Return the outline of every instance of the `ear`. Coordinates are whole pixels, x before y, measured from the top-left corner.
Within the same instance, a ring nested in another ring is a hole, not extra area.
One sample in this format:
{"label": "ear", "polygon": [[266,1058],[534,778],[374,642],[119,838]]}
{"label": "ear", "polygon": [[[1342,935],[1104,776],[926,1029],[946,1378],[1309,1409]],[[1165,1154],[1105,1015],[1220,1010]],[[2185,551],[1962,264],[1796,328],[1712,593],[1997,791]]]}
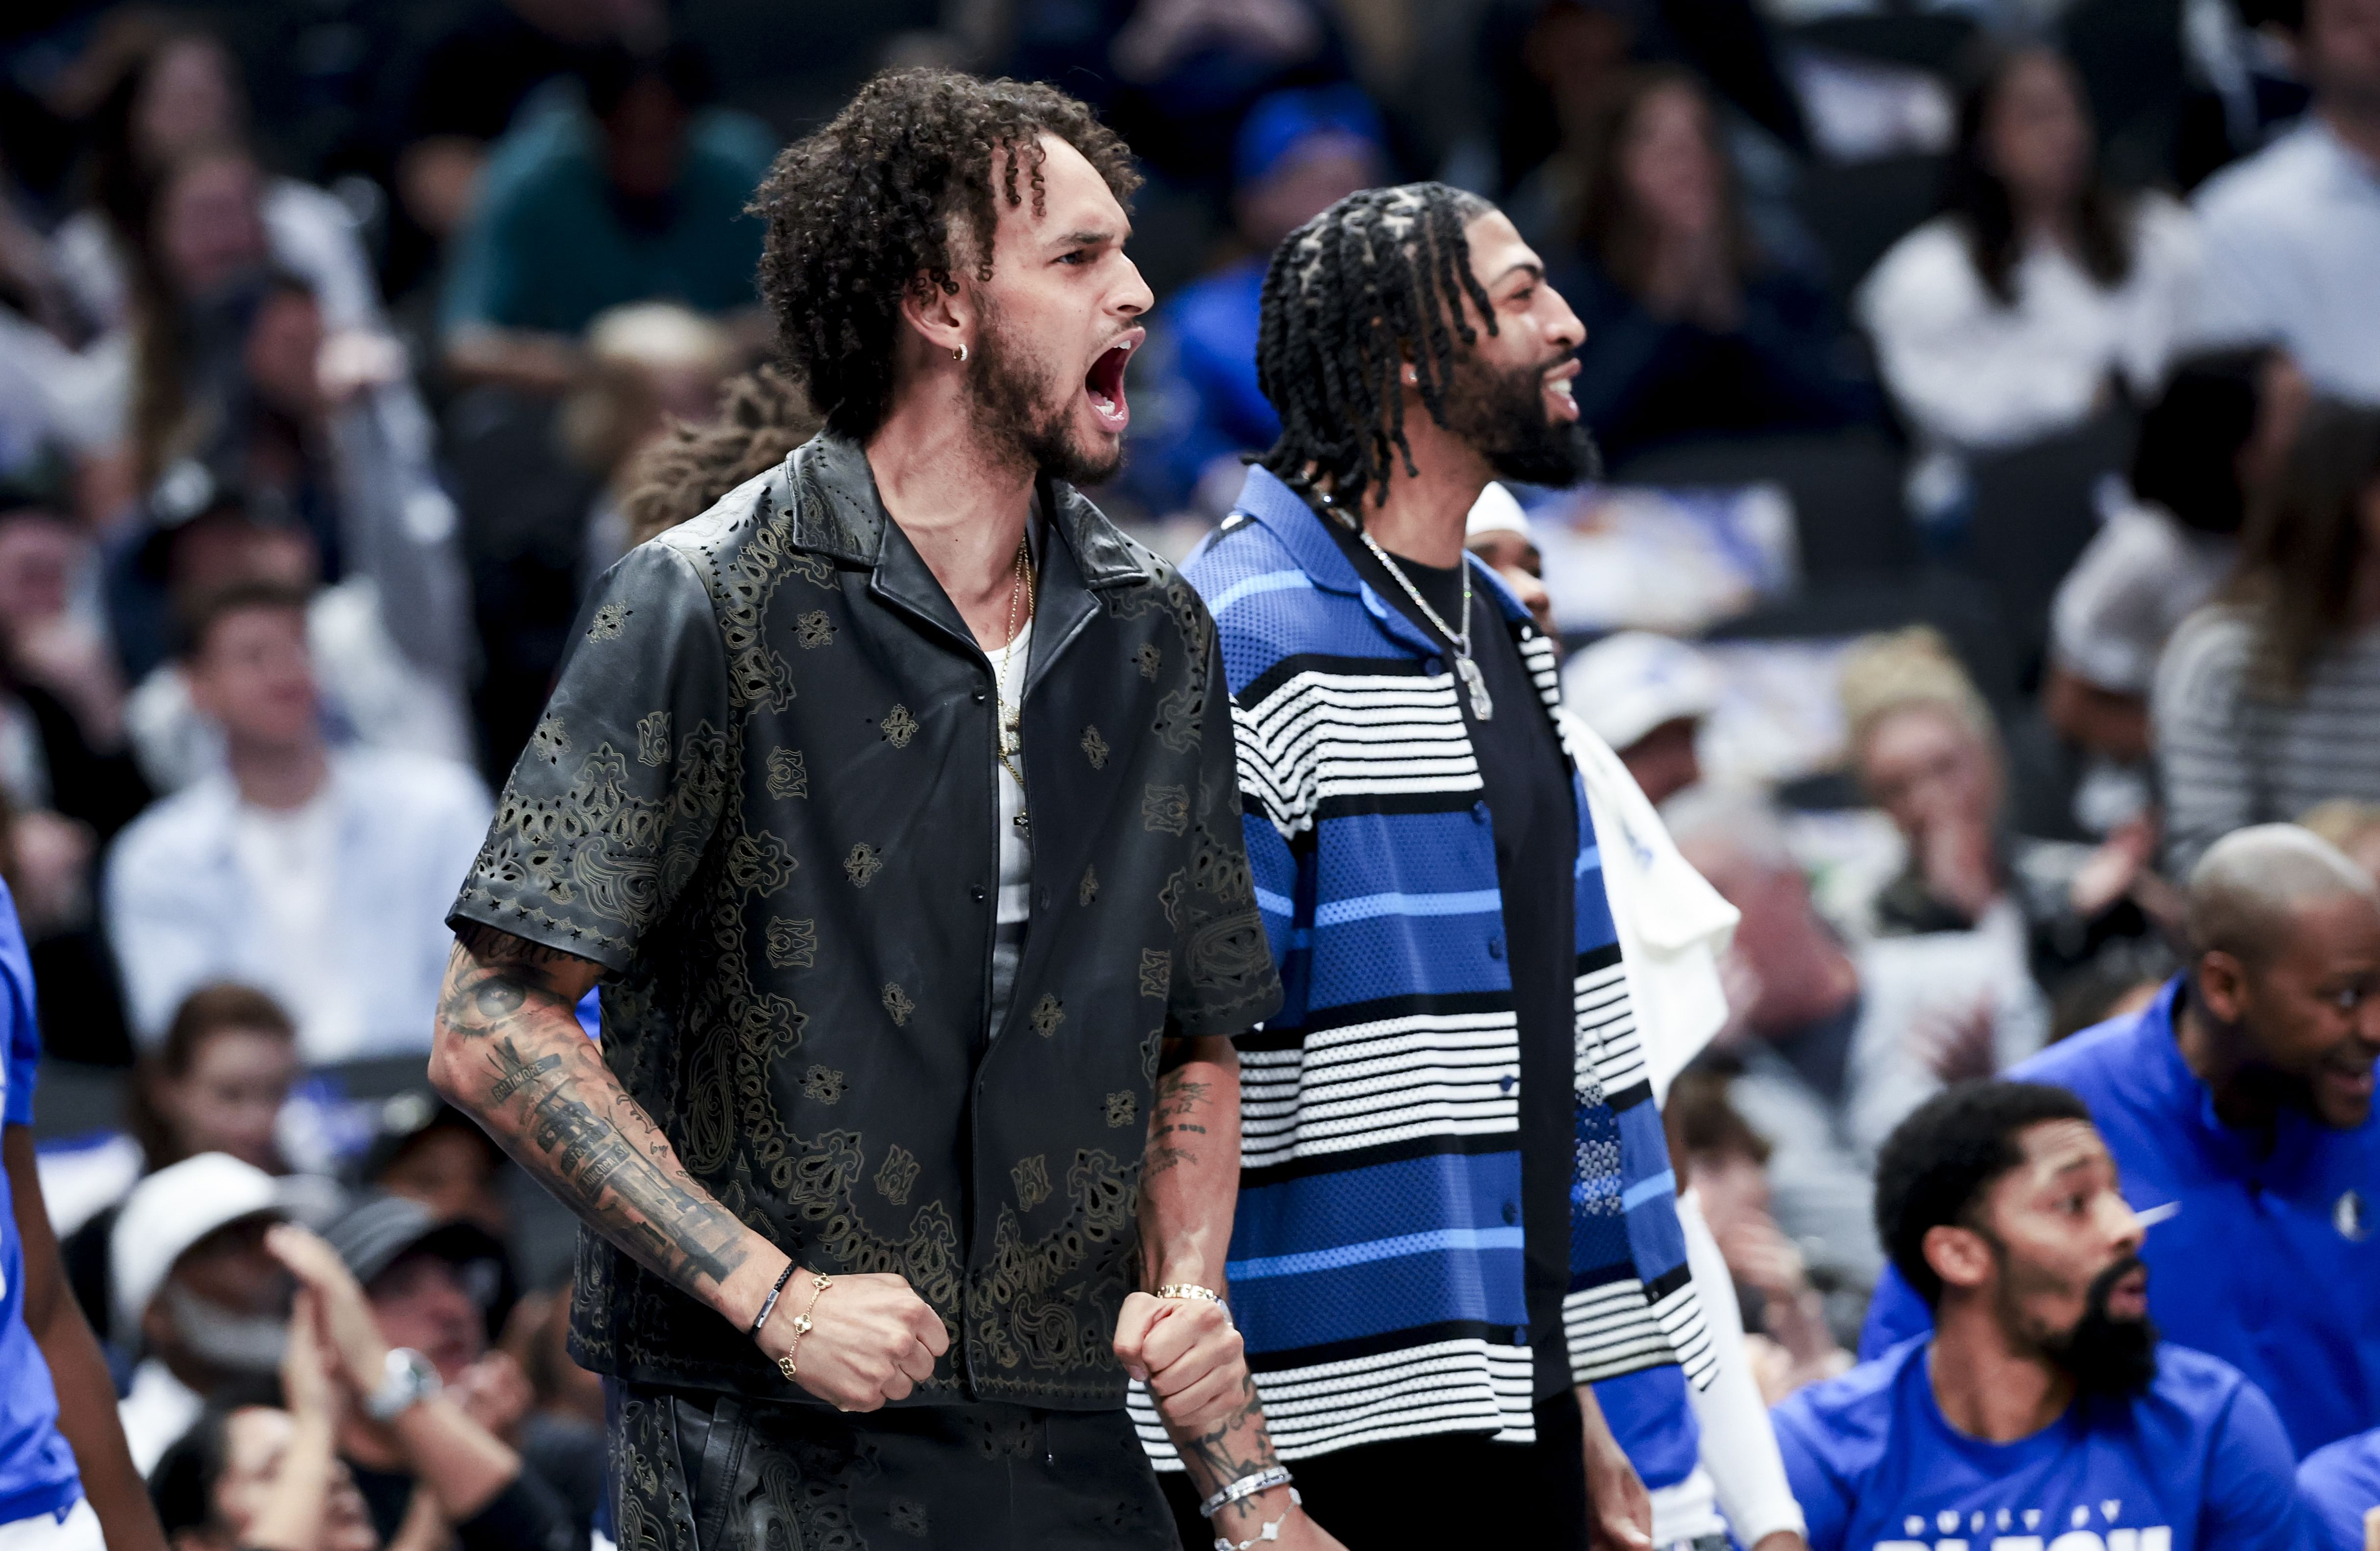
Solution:
{"label": "ear", "polygon": [[2194,988],[2209,1015],[2221,1024],[2233,1027],[2243,1020],[2248,995],[2247,971],[2243,960],[2225,950],[2211,949],[2202,954],[2195,967]]}
{"label": "ear", "polygon": [[1981,1234],[1969,1227],[1940,1224],[1927,1231],[1921,1247],[1926,1263],[1946,1286],[1971,1291],[1985,1285],[1993,1275],[1994,1264],[1990,1249]]}
{"label": "ear", "polygon": [[954,275],[955,293],[935,284],[930,278],[920,274],[904,292],[900,307],[904,325],[932,352],[945,359],[955,359],[963,349],[972,351],[977,338],[978,312],[966,283]]}

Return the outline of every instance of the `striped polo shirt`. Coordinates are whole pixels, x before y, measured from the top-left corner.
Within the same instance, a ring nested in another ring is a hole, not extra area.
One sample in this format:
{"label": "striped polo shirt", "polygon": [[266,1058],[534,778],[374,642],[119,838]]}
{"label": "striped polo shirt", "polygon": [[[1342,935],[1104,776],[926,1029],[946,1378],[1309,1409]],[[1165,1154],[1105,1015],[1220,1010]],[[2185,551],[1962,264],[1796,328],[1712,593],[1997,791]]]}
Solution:
{"label": "striped polo shirt", "polygon": [[[1501,896],[1479,771],[1445,651],[1364,582],[1302,498],[1264,469],[1251,469],[1236,511],[1184,570],[1216,618],[1232,693],[1249,866],[1287,996],[1282,1010],[1242,1044],[1243,1174],[1228,1268],[1232,1298],[1279,1454],[1291,1459],[1388,1439],[1455,1432],[1532,1442],[1532,1340],[1525,1315],[1519,1112],[1520,1048],[1503,945]],[[1582,1384],[1674,1363],[1706,1383],[1711,1359],[1687,1269],[1661,1129],[1641,1057],[1583,787],[1572,773],[1580,847],[1575,864],[1574,1117],[1564,1339],[1572,1378]],[[1559,697],[1556,654],[1492,572],[1476,568],[1480,589],[1514,635],[1550,717]],[[1145,1442],[1166,1463],[1154,1412],[1135,1403]]]}

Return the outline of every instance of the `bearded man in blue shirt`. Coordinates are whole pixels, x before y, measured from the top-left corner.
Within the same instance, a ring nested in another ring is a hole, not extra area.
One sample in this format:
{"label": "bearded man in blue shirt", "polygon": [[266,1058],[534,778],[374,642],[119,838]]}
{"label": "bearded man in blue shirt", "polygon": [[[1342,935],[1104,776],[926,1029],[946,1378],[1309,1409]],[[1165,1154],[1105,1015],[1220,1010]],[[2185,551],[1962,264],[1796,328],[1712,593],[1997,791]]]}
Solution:
{"label": "bearded man in blue shirt", "polygon": [[1934,1310],[1935,1328],[1840,1376],[1792,1395],[1773,1413],[1779,1444],[1816,1551],[2304,1551],[2308,1529],[2294,1496],[2293,1456],[2271,1402],[2228,1363],[2160,1340],[2147,1315],[2149,1272],[2139,1257],[2145,1229],[2119,1190],[2117,1166],[2082,1100],[2065,1089],[2030,1082],[1973,1082],[1944,1091],[1904,1119],[1879,1154],[1876,1224],[1895,1266]]}
{"label": "bearded man in blue shirt", "polygon": [[[2061,1084],[2080,1095],[2123,1171],[2126,1197],[2154,1227],[2142,1253],[2155,1278],[2150,1310],[2170,1337],[2232,1362],[2274,1400],[2298,1456],[2380,1423],[2380,1299],[2329,1291],[2380,1287],[2380,1122],[2372,1106],[2374,1057],[2380,1056],[2380,889],[2338,849],[2295,824],[2239,829],[2209,849],[2190,877],[2187,916],[2192,964],[2140,1013],[2085,1031],[2012,1069],[2010,1077]],[[1863,1357],[1925,1328],[1925,1312],[1904,1282],[1888,1275],[1871,1305]]]}

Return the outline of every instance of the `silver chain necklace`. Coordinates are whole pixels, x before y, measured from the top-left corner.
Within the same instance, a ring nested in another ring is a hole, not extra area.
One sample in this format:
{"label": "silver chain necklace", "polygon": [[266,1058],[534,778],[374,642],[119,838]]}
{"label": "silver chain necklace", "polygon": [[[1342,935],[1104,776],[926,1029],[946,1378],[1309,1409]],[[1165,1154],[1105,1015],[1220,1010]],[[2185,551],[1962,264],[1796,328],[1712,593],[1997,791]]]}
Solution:
{"label": "silver chain necklace", "polygon": [[[1473,657],[1471,637],[1473,590],[1467,556],[1460,562],[1463,580],[1462,624],[1460,631],[1449,627],[1404,572],[1360,523],[1348,523],[1366,548],[1384,567],[1429,621],[1455,647],[1455,672],[1467,691],[1475,719],[1484,723],[1492,719],[1494,708],[1482,671]],[[1347,522],[1327,493],[1316,492],[1320,500],[1337,520]]]}

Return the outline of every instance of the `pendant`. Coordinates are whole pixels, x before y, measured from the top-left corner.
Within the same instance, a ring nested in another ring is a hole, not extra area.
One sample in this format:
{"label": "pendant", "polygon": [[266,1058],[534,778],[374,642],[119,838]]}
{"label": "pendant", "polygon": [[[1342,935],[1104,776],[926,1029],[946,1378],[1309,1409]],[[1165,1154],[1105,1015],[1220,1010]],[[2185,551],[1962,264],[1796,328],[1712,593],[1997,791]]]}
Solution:
{"label": "pendant", "polygon": [[1457,672],[1468,692],[1473,714],[1477,721],[1486,722],[1492,719],[1494,707],[1481,670],[1475,660],[1467,656],[1457,656],[1454,660]]}
{"label": "pendant", "polygon": [[1029,812],[1020,810],[1010,821],[1021,837],[1029,839],[1030,832]]}

